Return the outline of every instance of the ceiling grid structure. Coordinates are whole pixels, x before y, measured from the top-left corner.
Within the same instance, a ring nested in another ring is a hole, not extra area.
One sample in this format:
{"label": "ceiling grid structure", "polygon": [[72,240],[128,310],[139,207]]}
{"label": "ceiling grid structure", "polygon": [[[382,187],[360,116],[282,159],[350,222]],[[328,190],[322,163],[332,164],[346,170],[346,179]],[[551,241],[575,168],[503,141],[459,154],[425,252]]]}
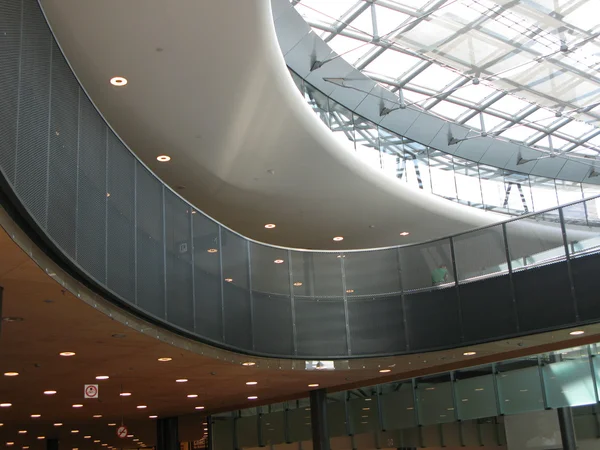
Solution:
{"label": "ceiling grid structure", "polygon": [[[319,61],[318,69],[335,59],[342,58],[368,77],[388,89],[395,96],[391,100],[403,109],[411,106],[455,124],[468,127],[467,135],[456,139],[455,144],[479,137],[489,136],[512,141],[542,152],[543,156],[575,160],[593,168],[600,149],[600,80],[596,69],[600,63],[599,26],[591,19],[599,7],[591,1],[573,1],[553,2],[534,0],[526,3],[506,0],[438,0],[434,1],[366,0],[292,0],[292,4],[321,39],[328,44],[335,54]],[[341,73],[323,80],[357,90],[355,73]]]}

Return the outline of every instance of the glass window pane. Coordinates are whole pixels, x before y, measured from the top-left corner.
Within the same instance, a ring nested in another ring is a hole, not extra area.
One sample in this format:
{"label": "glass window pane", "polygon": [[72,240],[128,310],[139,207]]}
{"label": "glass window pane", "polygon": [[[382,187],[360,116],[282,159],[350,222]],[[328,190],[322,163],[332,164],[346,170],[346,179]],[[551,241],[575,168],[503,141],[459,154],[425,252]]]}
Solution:
{"label": "glass window pane", "polygon": [[504,195],[503,206],[511,212],[527,213],[533,211],[532,195],[529,180],[529,176],[522,174],[506,172],[504,176],[504,180],[505,184],[504,189]]}
{"label": "glass window pane", "polygon": [[569,206],[563,208],[563,213],[565,220],[565,226],[568,246],[570,254],[575,255],[583,253],[594,252],[600,250],[600,220],[593,217],[596,215],[597,200],[589,200],[584,202],[579,203]]}
{"label": "glass window pane", "polygon": [[354,115],[354,130],[355,148],[360,159],[372,166],[377,168],[381,168],[381,160],[379,152],[379,143],[378,128],[376,124],[365,119],[360,116]]}
{"label": "glass window pane", "polygon": [[558,206],[558,199],[554,179],[550,179],[541,177],[531,176],[530,179],[530,183],[532,194],[534,207],[536,211],[540,211]]}
{"label": "glass window pane", "polygon": [[592,374],[586,346],[548,354],[543,356],[544,365],[542,367],[543,372],[548,406],[554,408],[592,404],[596,403]]}
{"label": "glass window pane", "polygon": [[454,243],[456,263],[459,281],[471,280],[491,274],[497,274],[507,271],[505,244],[503,235],[502,226],[500,225],[472,232],[458,236],[454,238]]}
{"label": "glass window pane", "polygon": [[453,169],[453,165],[452,156],[434,149],[429,149],[429,158],[432,187],[432,192],[448,199],[457,199],[455,176]]}
{"label": "glass window pane", "polygon": [[373,294],[394,293],[400,291],[400,273],[399,268],[398,253],[396,249],[389,249],[369,252],[354,252],[346,253],[343,259],[346,279],[346,288],[347,294],[352,296]]}
{"label": "glass window pane", "polygon": [[[329,99],[330,122],[330,128],[340,141],[346,146],[349,146],[348,141],[354,141],[354,135],[353,116],[352,112],[338,103],[331,99]],[[353,148],[354,144],[353,142],[349,147]]]}
{"label": "glass window pane", "polygon": [[500,399],[500,406],[504,414],[514,414],[531,411],[544,410],[544,405],[541,384],[540,375],[538,367],[537,356],[532,358],[501,363],[498,366],[499,373],[497,376]]}
{"label": "glass window pane", "polygon": [[483,367],[460,371],[455,374],[455,383],[456,401],[458,409],[458,415],[461,420],[478,419],[484,417],[490,417],[498,415],[493,376],[491,367]]}
{"label": "glass window pane", "polygon": [[454,282],[450,246],[449,240],[445,239],[424,244],[401,248],[399,249],[401,268],[401,275],[404,290],[411,290],[423,288],[428,288],[432,286],[442,286],[446,284]]}
{"label": "glass window pane", "polygon": [[385,389],[389,387],[389,391],[384,393],[381,398],[382,404],[382,408],[385,424],[385,429],[391,430],[415,427],[417,425],[416,420],[414,406],[414,399],[412,382],[408,381],[409,382],[395,383],[385,386]]}
{"label": "glass window pane", "polygon": [[419,419],[421,425],[425,425],[451,422],[455,421],[455,415],[452,388],[449,374],[445,374],[432,377],[422,378],[417,381],[417,395]]}
{"label": "glass window pane", "polygon": [[565,257],[561,225],[554,218],[555,214],[549,217],[547,214],[540,214],[507,223],[506,228],[509,250],[513,269],[517,269],[525,266],[547,264],[561,259]]}

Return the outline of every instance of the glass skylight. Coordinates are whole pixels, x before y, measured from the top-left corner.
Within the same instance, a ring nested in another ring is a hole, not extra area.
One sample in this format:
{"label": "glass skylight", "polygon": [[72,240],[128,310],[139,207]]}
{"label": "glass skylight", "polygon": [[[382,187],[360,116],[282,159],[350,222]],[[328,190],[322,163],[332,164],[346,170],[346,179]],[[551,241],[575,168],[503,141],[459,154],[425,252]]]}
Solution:
{"label": "glass skylight", "polygon": [[600,23],[600,0],[563,1],[531,0],[524,2],[508,2],[504,0],[290,0],[307,21],[334,50],[355,67],[397,94],[401,90],[405,100],[448,120],[467,125],[480,133],[483,123],[487,133],[500,132],[500,137],[545,149],[549,148],[586,156],[600,152],[598,136],[600,132]]}

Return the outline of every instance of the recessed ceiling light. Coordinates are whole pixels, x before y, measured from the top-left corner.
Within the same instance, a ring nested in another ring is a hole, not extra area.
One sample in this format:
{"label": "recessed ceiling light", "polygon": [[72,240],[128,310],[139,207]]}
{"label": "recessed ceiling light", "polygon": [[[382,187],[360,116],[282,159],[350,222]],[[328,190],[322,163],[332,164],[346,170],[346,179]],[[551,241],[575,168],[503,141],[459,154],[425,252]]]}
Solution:
{"label": "recessed ceiling light", "polygon": [[29,449],[31,447],[27,446],[23,446],[22,449],[25,450]]}
{"label": "recessed ceiling light", "polygon": [[277,259],[273,261],[275,262],[273,263],[277,264],[281,264],[285,261],[282,259]]}
{"label": "recessed ceiling light", "polygon": [[75,429],[72,429],[71,432],[72,434],[76,434],[79,433],[79,430]]}
{"label": "recessed ceiling light", "polygon": [[293,285],[296,286],[301,286],[304,284],[301,282],[294,282]]}
{"label": "recessed ceiling light", "polygon": [[95,414],[97,415],[93,415],[93,418],[100,418],[103,416],[100,414]]}
{"label": "recessed ceiling light", "polygon": [[135,408],[139,409],[143,409],[147,408],[147,405],[139,405]]}
{"label": "recessed ceiling light", "polygon": [[229,282],[233,282],[233,279],[231,278],[225,278],[225,280],[223,281]]}
{"label": "recessed ceiling light", "polygon": [[387,373],[391,372],[391,369],[381,369],[380,368],[379,373]]}
{"label": "recessed ceiling light", "polygon": [[6,372],[5,371],[4,376],[10,377],[14,377],[19,375],[19,373],[17,372]]}
{"label": "recessed ceiling light", "polygon": [[128,82],[129,81],[125,78],[120,76],[117,76],[110,79],[110,83],[115,86],[120,87],[125,86]]}
{"label": "recessed ceiling light", "polygon": [[76,353],[71,351],[67,351],[63,352],[60,352],[58,355],[68,357],[77,355],[76,354]]}
{"label": "recessed ceiling light", "polygon": [[256,396],[250,396],[246,398],[248,398],[248,400],[255,400],[259,398]]}
{"label": "recessed ceiling light", "polygon": [[400,233],[400,236],[407,236],[411,233],[404,231]]}
{"label": "recessed ceiling light", "polygon": [[97,439],[92,442],[96,443],[100,443],[101,441]]}
{"label": "recessed ceiling light", "polygon": [[127,397],[133,395],[129,392],[122,392],[121,391],[120,396],[125,397]]}
{"label": "recessed ceiling light", "polygon": [[151,419],[155,419],[159,416],[155,415],[150,415],[149,418]]}
{"label": "recessed ceiling light", "polygon": [[245,385],[255,385],[259,382],[255,381],[249,381],[245,383],[247,384]]}
{"label": "recessed ceiling light", "polygon": [[178,383],[183,383],[188,382],[188,379],[180,378],[182,379],[176,379],[175,381]]}
{"label": "recessed ceiling light", "polygon": [[138,442],[139,440],[139,438],[134,438],[133,440],[134,442]]}
{"label": "recessed ceiling light", "polygon": [[40,418],[41,416],[41,414],[33,414],[29,417],[34,418]]}
{"label": "recessed ceiling light", "polygon": [[369,407],[365,407],[361,409],[364,411],[368,411],[371,409]]}
{"label": "recessed ceiling light", "polygon": [[197,398],[198,396],[198,394],[188,394],[187,397],[190,398]]}
{"label": "recessed ceiling light", "polygon": [[63,423],[54,423],[53,425],[56,427],[64,426],[63,425]]}
{"label": "recessed ceiling light", "polygon": [[167,162],[171,160],[171,157],[167,155],[158,155],[156,159],[160,162]]}
{"label": "recessed ceiling light", "polygon": [[0,407],[4,408],[11,407],[12,405],[12,403],[0,403]]}
{"label": "recessed ceiling light", "polygon": [[13,446],[14,444],[14,442],[10,441],[5,443],[7,444],[5,445],[9,446]]}
{"label": "recessed ceiling light", "polygon": [[132,438],[135,436],[132,434],[128,434],[127,436],[128,438]]}
{"label": "recessed ceiling light", "polygon": [[106,443],[100,444],[104,447],[107,447],[109,445]]}
{"label": "recessed ceiling light", "polygon": [[218,250],[214,248],[211,248],[206,251],[209,253],[217,253],[218,251]]}
{"label": "recessed ceiling light", "polygon": [[354,289],[348,289],[347,288],[346,293],[353,293],[355,292]]}
{"label": "recessed ceiling light", "polygon": [[575,330],[577,331],[573,331],[569,333],[570,335],[574,336],[581,335],[585,333],[585,331],[581,330]]}
{"label": "recessed ceiling light", "polygon": [[91,439],[91,436],[90,435],[86,435],[85,434],[84,439]]}
{"label": "recessed ceiling light", "polygon": [[111,426],[116,426],[116,423],[108,423],[108,426],[113,427]]}
{"label": "recessed ceiling light", "polygon": [[19,429],[18,434],[27,434],[27,430],[20,430]]}
{"label": "recessed ceiling light", "polygon": [[203,406],[196,406],[195,409],[198,410],[202,410],[206,408]]}
{"label": "recessed ceiling light", "polygon": [[47,390],[43,392],[45,396],[46,395],[54,395],[58,392],[54,390]]}
{"label": "recessed ceiling light", "polygon": [[472,351],[467,351],[469,352],[464,352],[463,355],[466,356],[472,356],[476,355],[476,352]]}
{"label": "recessed ceiling light", "polygon": [[341,236],[337,236],[333,238],[333,241],[340,242],[338,241],[343,241],[344,239],[345,238]]}
{"label": "recessed ceiling light", "polygon": [[274,224],[266,224],[264,227],[267,229],[272,229],[276,227],[276,225]]}
{"label": "recessed ceiling light", "polygon": [[158,361],[161,362],[168,362],[172,360],[172,358],[170,357],[162,357],[158,358]]}
{"label": "recessed ceiling light", "polygon": [[319,387],[319,384],[315,383],[311,384],[310,384],[307,386],[312,388],[315,387]]}
{"label": "recessed ceiling light", "polygon": [[109,376],[107,375],[98,375],[100,376],[96,376],[96,380],[105,380],[109,379]]}
{"label": "recessed ceiling light", "polygon": [[249,361],[247,362],[243,362],[242,365],[245,366],[253,366],[257,364],[254,362]]}
{"label": "recessed ceiling light", "polygon": [[46,439],[45,438],[45,436],[38,436],[37,439],[40,440]]}
{"label": "recessed ceiling light", "polygon": [[82,408],[83,406],[83,404],[73,404],[72,407],[75,408]]}

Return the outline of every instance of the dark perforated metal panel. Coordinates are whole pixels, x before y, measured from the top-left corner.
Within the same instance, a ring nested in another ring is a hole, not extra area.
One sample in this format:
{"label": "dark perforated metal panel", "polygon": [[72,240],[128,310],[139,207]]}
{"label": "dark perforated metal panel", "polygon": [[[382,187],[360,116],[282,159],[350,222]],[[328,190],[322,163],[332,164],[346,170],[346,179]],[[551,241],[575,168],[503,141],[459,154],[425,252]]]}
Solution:
{"label": "dark perforated metal panel", "polygon": [[213,340],[221,341],[223,332],[222,325],[221,292],[221,285],[220,256],[218,252],[219,246],[219,232],[217,224],[199,213],[192,215],[193,231],[194,273],[195,293],[194,297],[195,309],[196,332],[203,336]]}
{"label": "dark perforated metal panel", "polygon": [[174,324],[190,331],[194,331],[194,319],[193,284],[191,220],[190,222],[191,211],[186,203],[169,191],[165,191],[166,257],[167,292],[167,319]]}
{"label": "dark perforated metal panel", "polygon": [[106,216],[107,200],[106,177],[107,151],[107,127],[98,115],[90,101],[82,95],[80,100],[78,179],[77,243],[77,260],[84,269],[102,283],[106,283]]}
{"label": "dark perforated metal panel", "polygon": [[158,180],[149,173],[146,169],[137,162],[136,167],[136,198],[137,230],[137,285],[138,291],[137,304],[146,311],[158,317],[164,317],[166,312],[165,303],[163,226],[162,186]]}
{"label": "dark perforated metal panel", "polygon": [[278,296],[254,292],[253,296],[254,316],[254,339],[256,351],[271,354],[293,354],[293,330],[290,298],[285,296]]}
{"label": "dark perforated metal panel", "polygon": [[57,45],[53,42],[52,59],[52,74],[51,91],[52,101],[50,110],[49,153],[49,180],[47,229],[49,233],[60,247],[72,258],[76,257],[77,193],[78,135],[78,117],[80,88],[69,67],[65,64]]}
{"label": "dark perforated metal panel", "polygon": [[[352,351],[358,354],[399,353],[406,351],[406,343],[402,299],[400,295],[396,296],[357,298],[348,299],[349,320]],[[378,320],[371,320],[375,316]]]}
{"label": "dark perforated metal panel", "polygon": [[19,58],[21,30],[20,22],[22,1],[0,1],[0,123],[0,168],[9,182],[14,183],[14,172],[17,132],[18,89],[14,87],[18,86],[19,74]]}
{"label": "dark perforated metal panel", "polygon": [[116,293],[126,299],[135,301],[135,282],[136,278],[135,261],[135,159],[124,147],[122,143],[110,132],[108,138],[108,168],[107,211],[107,286]]}
{"label": "dark perforated metal panel", "polygon": [[347,354],[344,305],[343,299],[339,298],[317,299],[301,299],[295,298],[296,312],[296,325],[299,356],[305,355],[322,356]]}
{"label": "dark perforated metal panel", "polygon": [[252,348],[251,299],[249,289],[248,256],[248,249],[246,240],[222,228],[221,233],[221,249],[222,253],[224,314],[225,342],[238,347]]}
{"label": "dark perforated metal panel", "polygon": [[25,0],[22,24],[22,37],[20,59],[19,106],[15,187],[20,199],[41,227],[46,227],[47,190],[48,176],[48,142],[50,87],[52,39],[47,30],[42,25],[44,20],[36,1]]}

